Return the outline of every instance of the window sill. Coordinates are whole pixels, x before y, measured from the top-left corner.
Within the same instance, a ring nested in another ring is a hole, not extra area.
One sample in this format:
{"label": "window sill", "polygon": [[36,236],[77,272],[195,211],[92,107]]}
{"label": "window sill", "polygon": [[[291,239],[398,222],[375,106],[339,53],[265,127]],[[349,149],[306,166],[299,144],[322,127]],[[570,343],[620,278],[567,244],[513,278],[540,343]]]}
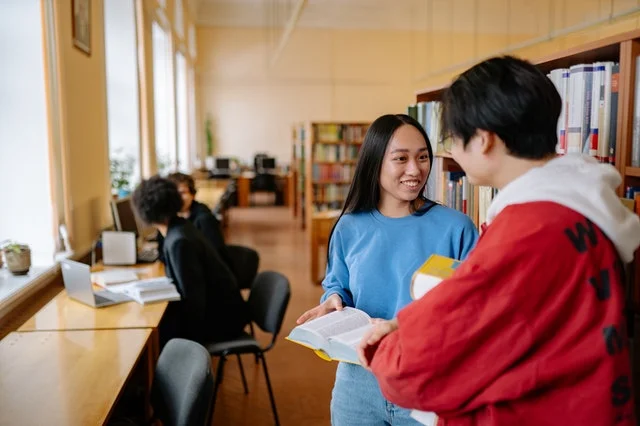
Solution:
{"label": "window sill", "polygon": [[0,318],[19,303],[37,291],[48,285],[58,273],[59,269],[59,265],[55,264],[47,267],[39,266],[32,266],[28,274],[21,276],[13,276],[7,268],[0,269]]}

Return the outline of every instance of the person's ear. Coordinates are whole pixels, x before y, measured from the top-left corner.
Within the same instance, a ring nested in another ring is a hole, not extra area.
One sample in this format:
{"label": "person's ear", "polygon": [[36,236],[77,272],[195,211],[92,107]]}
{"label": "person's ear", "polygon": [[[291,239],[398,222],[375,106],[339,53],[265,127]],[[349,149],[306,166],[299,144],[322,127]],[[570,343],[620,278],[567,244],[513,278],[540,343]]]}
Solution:
{"label": "person's ear", "polygon": [[480,129],[478,129],[476,133],[477,142],[479,146],[479,151],[483,154],[489,154],[492,150],[496,148],[498,139],[497,135],[495,133]]}

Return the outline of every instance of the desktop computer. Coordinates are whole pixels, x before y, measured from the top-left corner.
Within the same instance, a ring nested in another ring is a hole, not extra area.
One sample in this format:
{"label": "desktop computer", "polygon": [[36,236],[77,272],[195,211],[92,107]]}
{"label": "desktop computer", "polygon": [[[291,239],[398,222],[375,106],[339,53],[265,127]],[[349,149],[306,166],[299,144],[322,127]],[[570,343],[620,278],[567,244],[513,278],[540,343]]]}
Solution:
{"label": "desktop computer", "polygon": [[137,247],[137,260],[140,262],[153,262],[157,260],[159,256],[157,244],[152,242],[144,241],[144,236],[141,234],[137,218],[134,212],[130,197],[126,197],[116,200],[111,200],[111,211],[116,231],[134,233],[136,237]]}
{"label": "desktop computer", "polygon": [[211,170],[211,177],[218,178],[227,178],[231,177],[231,162],[230,158],[220,157],[215,158],[214,166]]}
{"label": "desktop computer", "polygon": [[256,158],[256,173],[274,173],[276,168],[276,159],[273,157],[259,156],[261,157]]}

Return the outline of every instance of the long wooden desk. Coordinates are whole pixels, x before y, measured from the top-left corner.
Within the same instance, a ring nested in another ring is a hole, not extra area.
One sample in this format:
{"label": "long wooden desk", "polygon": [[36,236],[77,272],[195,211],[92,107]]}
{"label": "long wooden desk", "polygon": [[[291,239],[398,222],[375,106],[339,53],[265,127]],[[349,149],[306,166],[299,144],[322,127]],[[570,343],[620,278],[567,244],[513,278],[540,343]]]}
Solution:
{"label": "long wooden desk", "polygon": [[105,423],[150,338],[151,329],[128,329],[124,330],[93,330],[25,333],[13,332],[0,341],[0,425],[100,425]]}
{"label": "long wooden desk", "polygon": [[[95,331],[99,333],[105,331],[135,329],[144,330],[149,333],[146,343],[146,356],[147,392],[151,389],[155,367],[160,352],[158,327],[169,302],[160,302],[146,305],[142,305],[135,302],[128,302],[100,308],[94,308],[83,304],[68,297],[67,292],[62,290],[38,312],[30,318],[17,330],[21,333],[38,332],[33,334],[74,331]],[[164,265],[159,261],[152,264],[142,264],[134,266],[137,270],[140,278],[147,278],[164,276]],[[92,269],[96,271],[106,269],[101,264]],[[88,360],[87,362],[96,362],[97,367],[101,362]],[[44,374],[45,380],[50,377]],[[36,382],[41,379],[36,378]]]}

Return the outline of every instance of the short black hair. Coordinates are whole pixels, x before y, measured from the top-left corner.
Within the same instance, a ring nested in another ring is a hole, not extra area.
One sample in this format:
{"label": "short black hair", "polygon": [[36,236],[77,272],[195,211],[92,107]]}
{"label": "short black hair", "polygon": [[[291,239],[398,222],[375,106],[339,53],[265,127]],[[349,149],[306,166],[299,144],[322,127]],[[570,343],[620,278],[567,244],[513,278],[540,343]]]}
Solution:
{"label": "short black hair", "polygon": [[188,189],[192,196],[196,194],[195,181],[191,175],[186,174],[179,172],[168,174],[167,179],[172,181],[177,185],[181,184],[185,184],[188,188]]}
{"label": "short black hair", "polygon": [[176,215],[181,209],[183,204],[182,199],[175,183],[168,179],[157,175],[141,182],[134,191],[132,195],[132,203],[137,212],[139,217],[147,224],[160,224],[165,223]]}
{"label": "short black hair", "polygon": [[541,159],[556,153],[557,137],[557,125],[561,110],[562,102],[559,94],[552,82],[542,71],[528,61],[509,56],[501,56],[486,60],[472,67],[459,76],[443,93],[442,106],[442,137],[460,137],[465,147],[478,129],[494,133],[504,142],[510,155],[527,159]]}

